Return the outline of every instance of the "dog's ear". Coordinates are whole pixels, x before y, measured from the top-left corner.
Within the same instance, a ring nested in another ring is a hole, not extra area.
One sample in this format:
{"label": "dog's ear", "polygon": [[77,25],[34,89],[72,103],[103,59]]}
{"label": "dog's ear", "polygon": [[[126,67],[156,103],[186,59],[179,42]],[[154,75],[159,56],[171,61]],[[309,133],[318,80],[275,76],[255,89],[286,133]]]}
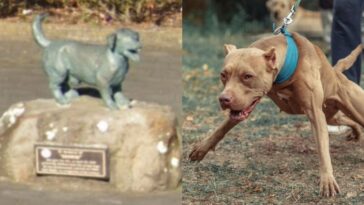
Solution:
{"label": "dog's ear", "polygon": [[272,1],[270,0],[268,0],[266,3],[266,7],[269,9],[271,9],[272,5]]}
{"label": "dog's ear", "polygon": [[114,52],[116,46],[117,36],[114,32],[113,34],[110,34],[107,38],[107,44],[111,51]]}
{"label": "dog's ear", "polygon": [[224,45],[225,55],[226,55],[233,51],[237,49],[238,48],[234,45],[230,44],[226,44]]}
{"label": "dog's ear", "polygon": [[276,49],[273,47],[272,47],[266,51],[263,55],[263,56],[265,59],[268,66],[271,70],[273,70],[277,69],[276,62]]}

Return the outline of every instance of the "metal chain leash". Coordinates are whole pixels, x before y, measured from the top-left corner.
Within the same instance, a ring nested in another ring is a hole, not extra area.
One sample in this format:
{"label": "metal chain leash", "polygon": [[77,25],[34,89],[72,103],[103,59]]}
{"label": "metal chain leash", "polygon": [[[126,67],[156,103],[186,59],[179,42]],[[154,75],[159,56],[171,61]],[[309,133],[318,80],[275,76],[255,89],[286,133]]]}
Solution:
{"label": "metal chain leash", "polygon": [[[291,7],[290,12],[283,20],[283,24],[277,28],[275,29],[274,30],[273,34],[276,35],[278,35],[280,33],[284,33],[286,30],[287,26],[293,22],[293,18],[298,7],[301,1],[302,0],[297,0],[295,4]],[[273,26],[275,26],[274,24]]]}

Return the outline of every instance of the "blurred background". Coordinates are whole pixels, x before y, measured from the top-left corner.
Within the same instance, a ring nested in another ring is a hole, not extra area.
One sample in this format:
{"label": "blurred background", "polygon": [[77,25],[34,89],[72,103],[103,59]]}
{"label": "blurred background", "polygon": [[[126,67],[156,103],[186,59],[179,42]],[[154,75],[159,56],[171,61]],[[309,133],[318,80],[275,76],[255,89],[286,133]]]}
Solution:
{"label": "blurred background", "polygon": [[46,10],[53,15],[57,16],[59,21],[66,21],[70,23],[85,22],[103,23],[120,22],[152,22],[161,25],[166,25],[179,26],[181,21],[180,15],[179,15],[181,8],[181,0],[98,0],[18,0],[2,0],[0,3],[0,17],[16,17],[25,18],[34,12]]}
{"label": "blurred background", "polygon": [[[212,48],[201,55],[208,55],[214,52],[221,59],[223,52],[222,45],[225,43],[234,43],[243,46],[265,36],[272,34],[274,20],[271,12],[267,6],[267,0],[257,0],[253,1],[243,0],[228,0],[224,1],[212,0],[200,0],[196,1],[190,0],[185,0],[183,3],[183,42],[184,54],[183,63],[186,69],[206,63],[213,67],[219,67],[222,60],[212,56],[209,58],[210,62],[205,62],[200,54],[195,60],[193,53],[197,53],[199,49],[206,49],[194,46],[201,41],[212,41],[207,44],[202,45]],[[297,31],[309,38],[322,47],[326,53],[329,54],[329,41],[324,41],[324,32],[319,33],[315,32]],[[301,1],[301,7],[302,7],[312,12],[316,15],[315,20],[321,24],[319,0]],[[278,2],[294,2],[294,0],[278,0]],[[287,14],[291,6],[286,6]],[[292,25],[288,28],[292,32]],[[210,50],[215,47],[214,51]]]}
{"label": "blurred background", "polygon": [[[200,0],[196,1],[190,0],[185,0],[183,3],[183,26],[188,28],[193,27],[194,30],[198,30],[206,33],[219,31],[225,33],[255,34],[265,32],[272,32],[272,21],[270,18],[270,14],[266,5],[267,0],[256,0],[252,1],[246,0],[228,0],[224,1],[214,0]],[[301,6],[308,9],[316,11],[319,10],[319,4],[318,0],[312,0],[308,1],[302,1]]]}

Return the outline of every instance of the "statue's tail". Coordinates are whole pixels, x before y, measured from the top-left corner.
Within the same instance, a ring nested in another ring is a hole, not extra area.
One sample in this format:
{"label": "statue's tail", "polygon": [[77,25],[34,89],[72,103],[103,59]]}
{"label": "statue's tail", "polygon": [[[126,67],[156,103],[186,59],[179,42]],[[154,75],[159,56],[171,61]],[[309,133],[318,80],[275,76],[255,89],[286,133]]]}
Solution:
{"label": "statue's tail", "polygon": [[32,26],[33,36],[37,44],[41,46],[42,47],[46,47],[52,42],[45,37],[43,33],[41,24],[44,19],[49,15],[47,14],[39,14],[41,15],[37,15],[34,20]]}

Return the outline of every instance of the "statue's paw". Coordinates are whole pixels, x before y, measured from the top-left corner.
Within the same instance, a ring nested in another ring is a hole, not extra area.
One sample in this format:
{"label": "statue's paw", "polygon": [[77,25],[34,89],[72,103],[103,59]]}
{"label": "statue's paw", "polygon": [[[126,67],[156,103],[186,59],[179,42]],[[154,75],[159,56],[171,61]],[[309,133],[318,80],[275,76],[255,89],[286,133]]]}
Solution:
{"label": "statue's paw", "polygon": [[120,109],[124,109],[129,108],[131,107],[131,103],[130,99],[126,98],[123,94],[119,93],[116,93],[114,97],[117,105]]}
{"label": "statue's paw", "polygon": [[69,90],[69,91],[65,93],[65,97],[67,100],[71,100],[76,98],[80,96],[79,95],[77,91],[75,90]]}
{"label": "statue's paw", "polygon": [[109,102],[105,102],[107,106],[108,107],[112,110],[118,110],[119,108],[116,103],[115,103],[111,101]]}
{"label": "statue's paw", "polygon": [[69,104],[69,100],[64,96],[57,98],[55,98],[55,100],[58,104],[64,106],[62,105],[66,105]]}
{"label": "statue's paw", "polygon": [[118,103],[119,110],[120,109],[127,109],[132,107],[132,105],[130,101],[131,100],[126,100],[128,101],[124,101],[120,103]]}

